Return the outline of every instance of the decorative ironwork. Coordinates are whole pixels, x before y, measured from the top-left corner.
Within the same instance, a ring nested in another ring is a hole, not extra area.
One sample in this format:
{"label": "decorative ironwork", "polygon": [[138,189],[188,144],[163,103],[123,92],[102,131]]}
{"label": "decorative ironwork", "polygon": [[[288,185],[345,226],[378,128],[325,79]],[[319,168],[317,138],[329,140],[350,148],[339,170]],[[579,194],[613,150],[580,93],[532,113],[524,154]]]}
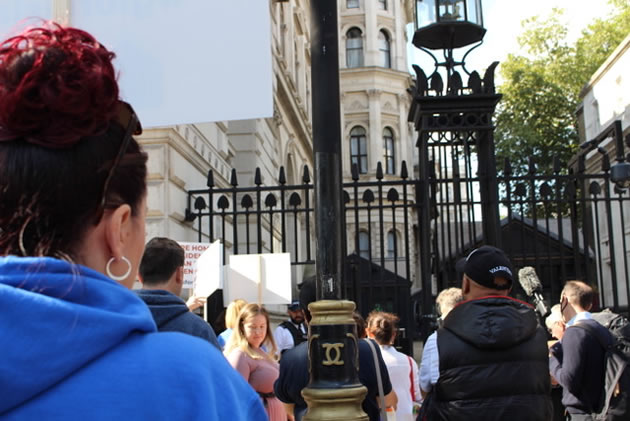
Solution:
{"label": "decorative ironwork", "polygon": [[[352,170],[352,181],[343,183],[343,213],[345,217],[345,257],[342,296],[356,302],[358,310],[364,315],[376,307],[398,313],[405,333],[397,344],[410,352],[412,336],[418,331],[419,324],[431,317],[435,294],[441,289],[459,284],[455,270],[455,262],[474,248],[488,241],[485,233],[483,208],[490,205],[481,197],[479,145],[485,138],[476,131],[476,135],[441,136],[436,142],[426,142],[427,177],[410,177],[406,163],[402,163],[399,177],[385,177],[377,166],[377,178],[368,180],[360,177],[356,165]],[[544,295],[549,302],[557,302],[563,281],[584,278],[599,285],[600,304],[622,312],[630,299],[629,247],[623,229],[630,218],[630,195],[627,189],[621,189],[612,182],[610,160],[606,151],[595,153],[600,159],[599,166],[587,172],[586,159],[597,147],[590,143],[571,164],[555,161],[553,172],[541,175],[532,157],[529,174],[514,176],[509,160],[503,163],[504,171],[495,181],[498,192],[496,234],[516,266],[534,266],[544,286]],[[304,167],[301,184],[288,185],[279,172],[276,185],[264,186],[257,169],[253,187],[240,187],[234,171],[229,186],[219,187],[214,186],[212,171],[208,175],[208,188],[188,191],[187,220],[198,230],[198,241],[222,240],[229,254],[276,252],[291,252],[291,263],[296,266],[314,264],[313,188],[308,167]],[[392,253],[388,255],[387,236],[392,231],[396,240]],[[360,235],[369,238],[366,252],[362,253]],[[614,135],[614,129],[599,140],[599,146]],[[419,292],[411,286],[422,286]]]}

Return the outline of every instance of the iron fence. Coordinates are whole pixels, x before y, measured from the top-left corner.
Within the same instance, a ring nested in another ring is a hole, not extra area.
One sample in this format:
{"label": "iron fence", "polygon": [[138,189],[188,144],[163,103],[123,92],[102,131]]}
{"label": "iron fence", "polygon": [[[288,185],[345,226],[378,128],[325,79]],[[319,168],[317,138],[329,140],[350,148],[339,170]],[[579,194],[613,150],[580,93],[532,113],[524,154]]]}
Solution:
{"label": "iron fence", "polygon": [[[399,314],[403,332],[398,344],[409,353],[413,337],[433,311],[431,304],[439,290],[451,286],[459,286],[461,274],[456,274],[456,262],[475,248],[487,242],[483,208],[491,205],[482,199],[478,143],[488,139],[471,134],[427,138],[427,177],[411,176],[404,161],[399,176],[384,176],[380,162],[373,179],[361,178],[356,168],[352,168],[352,181],[343,183],[344,245],[344,271],[341,285],[343,297],[355,301],[358,309],[364,316],[374,308]],[[494,187],[498,193],[498,226],[493,228],[499,234],[499,240],[516,267],[533,266],[542,280],[546,301],[557,304],[564,281],[580,278],[597,286],[601,306],[627,312],[630,300],[629,273],[630,199],[628,191],[610,182],[610,145],[618,133],[609,130],[586,145],[571,163],[556,162],[553,173],[539,174],[532,158],[528,174],[512,174],[509,162],[505,162]],[[256,169],[253,186],[240,187],[234,169],[228,186],[216,187],[210,170],[206,188],[188,191],[186,218],[197,229],[198,241],[222,240],[226,254],[290,252],[293,267],[314,265],[315,255],[313,186],[309,168],[304,166],[301,184],[287,185],[284,169],[280,168],[276,185],[262,185],[260,170]],[[526,298],[516,284],[514,294]],[[303,271],[294,271],[300,280]]]}

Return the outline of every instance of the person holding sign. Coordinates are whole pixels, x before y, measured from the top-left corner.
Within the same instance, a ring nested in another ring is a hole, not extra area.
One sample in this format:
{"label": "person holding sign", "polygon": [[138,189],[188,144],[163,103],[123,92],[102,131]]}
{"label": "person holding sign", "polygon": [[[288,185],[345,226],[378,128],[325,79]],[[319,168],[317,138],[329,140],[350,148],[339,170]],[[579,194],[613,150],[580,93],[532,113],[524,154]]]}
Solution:
{"label": "person holding sign", "polygon": [[112,53],[86,31],[44,22],[0,43],[0,307],[2,314],[0,376],[0,418],[4,420],[113,420],[194,419],[217,420],[267,420],[259,398],[214,347],[196,337],[172,332],[158,333],[149,309],[131,290],[144,249],[147,200],[147,156],[132,135],[142,133],[138,118],[130,106],[120,100]]}
{"label": "person holding sign", "polygon": [[[279,367],[275,357],[277,348],[270,329],[268,312],[264,307],[258,304],[247,304],[240,312],[237,326],[234,330],[225,348],[224,353],[232,366],[243,376],[259,395],[267,412],[270,421],[287,421],[287,415],[284,406],[274,394],[273,386],[279,374]],[[264,344],[266,351],[262,350]]]}

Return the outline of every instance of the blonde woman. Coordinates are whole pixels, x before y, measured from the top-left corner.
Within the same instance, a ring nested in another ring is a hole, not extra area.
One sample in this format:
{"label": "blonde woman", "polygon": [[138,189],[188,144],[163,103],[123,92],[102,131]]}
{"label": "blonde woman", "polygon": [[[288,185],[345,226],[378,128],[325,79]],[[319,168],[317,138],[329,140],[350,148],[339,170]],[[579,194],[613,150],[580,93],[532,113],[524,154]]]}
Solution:
{"label": "blonde woman", "polygon": [[245,300],[241,299],[236,299],[229,304],[226,310],[225,315],[225,323],[226,329],[217,337],[220,347],[224,349],[233,331],[238,323],[238,317],[243,307],[248,304]]}
{"label": "blonde woman", "polygon": [[[224,353],[231,365],[241,374],[260,396],[263,402],[270,421],[287,421],[287,414],[283,404],[275,396],[273,392],[273,385],[279,374],[279,366],[275,357],[277,349],[270,327],[268,313],[265,308],[257,304],[248,304],[243,307],[239,315],[237,324],[225,348]],[[266,351],[261,348],[264,344]]]}

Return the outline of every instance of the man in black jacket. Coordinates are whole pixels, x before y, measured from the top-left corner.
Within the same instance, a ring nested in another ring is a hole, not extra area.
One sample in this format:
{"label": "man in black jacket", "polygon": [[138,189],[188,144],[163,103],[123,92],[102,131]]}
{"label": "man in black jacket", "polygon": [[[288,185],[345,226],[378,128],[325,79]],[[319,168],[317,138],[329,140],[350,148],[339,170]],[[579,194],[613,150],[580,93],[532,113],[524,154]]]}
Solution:
{"label": "man in black jacket", "polygon": [[591,413],[598,409],[604,388],[605,360],[605,351],[595,334],[612,341],[611,335],[607,329],[592,319],[589,311],[592,306],[594,293],[592,288],[583,282],[579,281],[567,281],[562,291],[560,305],[562,316],[567,326],[560,341],[551,347],[549,364],[551,373],[563,388],[562,402],[566,409],[571,420],[592,420]]}
{"label": "man in black jacket", "polygon": [[525,303],[508,297],[513,282],[512,265],[504,252],[492,246],[483,246],[473,251],[466,259],[462,288],[465,301],[456,306],[445,319],[443,327],[438,331],[436,344],[437,362],[437,380],[433,392],[431,409],[432,419],[455,421],[460,420],[475,420],[546,421],[551,418],[550,379],[548,368],[548,354],[545,331],[539,324],[532,307]]}

